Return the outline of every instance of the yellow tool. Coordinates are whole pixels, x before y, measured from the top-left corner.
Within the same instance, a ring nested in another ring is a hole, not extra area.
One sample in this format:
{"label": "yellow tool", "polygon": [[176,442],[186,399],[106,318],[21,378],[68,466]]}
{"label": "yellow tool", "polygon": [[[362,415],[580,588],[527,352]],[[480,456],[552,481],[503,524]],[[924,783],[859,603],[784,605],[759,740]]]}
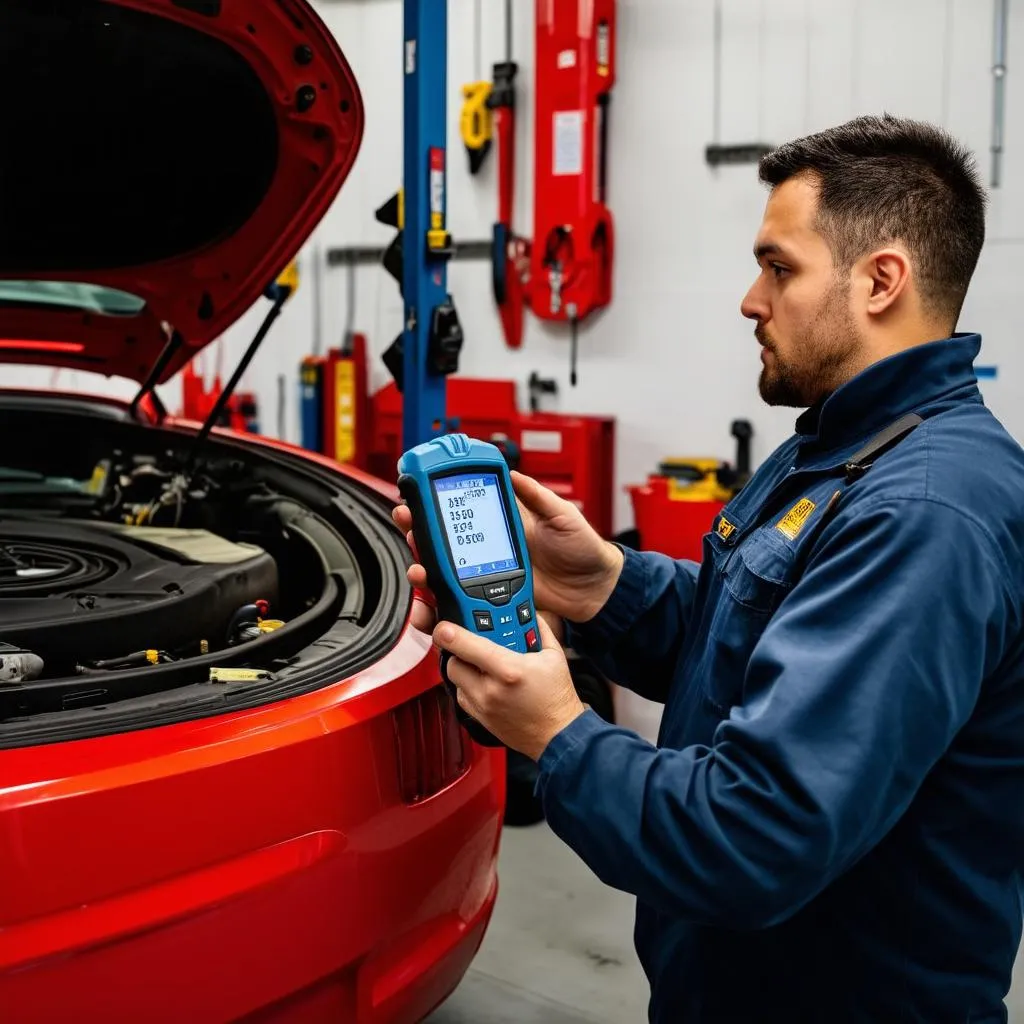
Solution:
{"label": "yellow tool", "polygon": [[719,482],[718,473],[722,465],[721,460],[713,458],[668,458],[659,465],[659,475],[668,477],[668,499],[679,501],[701,501],[728,502],[734,493]]}
{"label": "yellow tool", "polygon": [[474,74],[476,80],[463,86],[462,91],[464,99],[460,119],[460,129],[462,138],[469,156],[470,173],[475,176],[483,165],[492,146],[493,130],[493,117],[489,103],[493,86],[491,82],[483,80],[482,65],[482,17],[481,0],[474,0]]}
{"label": "yellow tool", "polygon": [[478,81],[463,86],[462,91],[464,99],[460,120],[461,135],[469,156],[470,173],[474,175],[480,170],[492,146],[493,132],[493,117],[488,104],[492,90],[492,83],[487,81]]}

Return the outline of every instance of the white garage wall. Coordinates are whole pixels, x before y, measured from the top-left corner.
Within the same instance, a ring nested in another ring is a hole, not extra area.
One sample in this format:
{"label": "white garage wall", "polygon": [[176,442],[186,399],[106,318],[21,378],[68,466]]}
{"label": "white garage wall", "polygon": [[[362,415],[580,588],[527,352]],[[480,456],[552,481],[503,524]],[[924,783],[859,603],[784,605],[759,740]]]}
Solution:
{"label": "white garage wall", "polygon": [[[531,370],[558,379],[561,391],[551,408],[619,417],[618,484],[641,480],[665,454],[734,455],[728,424],[739,416],[754,421],[756,462],[791,430],[793,412],[763,408],[755,392],[759,362],[750,324],[739,315],[739,303],[756,270],[749,250],[766,198],[752,166],[709,169],[702,154],[713,133],[713,0],[619,0],[618,84],[612,101],[610,195],[618,236],[613,307],[581,329],[579,386],[569,388],[567,335],[529,318],[522,350],[506,350],[491,297],[487,264],[453,264],[448,277],[467,334],[461,369],[465,375],[511,377],[520,382],[522,399]],[[938,120],[976,150],[987,179],[990,161],[992,4],[980,0],[723,0],[722,141],[782,141],[865,112],[887,111]],[[322,0],[317,6],[352,62],[367,108],[366,139],[350,181],[315,235],[315,245],[386,244],[391,233],[373,220],[373,212],[400,185],[402,158],[402,0]],[[999,365],[998,379],[982,382],[986,399],[1018,437],[1024,437],[1024,360],[1018,350],[1017,298],[1024,271],[1024,5],[1011,4],[1004,186],[992,196],[988,243],[960,327],[984,333],[983,363]],[[488,238],[496,206],[495,161],[477,178],[470,178],[457,127],[461,85],[473,77],[473,0],[449,0],[449,227],[458,239]],[[297,440],[296,366],[311,344],[313,316],[307,246],[304,284],[247,374],[246,385],[259,393],[265,431],[276,432],[277,375],[287,374],[286,437]],[[519,159],[516,228],[531,233],[532,47],[534,2],[515,0],[515,55],[520,65]],[[358,270],[355,327],[368,333],[376,357],[401,329],[401,308],[396,287],[379,267]],[[345,315],[345,271],[324,271],[323,330],[328,345],[341,336]],[[483,69],[502,56],[503,3],[481,0],[484,12]],[[261,303],[226,335],[226,363],[240,354],[263,314]],[[632,524],[628,499],[619,486],[617,527]],[[25,370],[10,377],[47,384],[51,372]],[[375,385],[384,383],[387,374],[374,358]],[[170,385],[164,397],[176,407],[176,387]]]}

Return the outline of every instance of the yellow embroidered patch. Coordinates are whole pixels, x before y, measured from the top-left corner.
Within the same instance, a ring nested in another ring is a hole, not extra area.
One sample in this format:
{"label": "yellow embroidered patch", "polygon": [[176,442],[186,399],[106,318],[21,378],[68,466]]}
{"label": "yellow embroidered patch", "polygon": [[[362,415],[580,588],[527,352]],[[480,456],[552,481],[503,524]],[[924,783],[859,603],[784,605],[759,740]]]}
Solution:
{"label": "yellow embroidered patch", "polygon": [[736,528],[736,526],[723,517],[720,517],[717,525],[716,532],[721,539],[726,540],[732,535]]}
{"label": "yellow embroidered patch", "polygon": [[807,498],[803,498],[787,512],[776,525],[777,529],[791,540],[797,537],[809,517],[816,508],[816,504]]}

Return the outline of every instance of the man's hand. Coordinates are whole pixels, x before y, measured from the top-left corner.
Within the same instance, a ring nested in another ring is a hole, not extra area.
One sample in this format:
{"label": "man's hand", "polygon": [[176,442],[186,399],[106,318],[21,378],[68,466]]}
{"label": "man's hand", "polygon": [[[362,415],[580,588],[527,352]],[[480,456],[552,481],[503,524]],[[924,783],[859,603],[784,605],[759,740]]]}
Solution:
{"label": "man's hand", "polygon": [[[622,570],[623,557],[619,548],[601,538],[574,504],[561,498],[532,478],[513,471],[511,477],[523,523],[534,579],[534,596],[538,609],[551,613],[552,617],[584,622],[598,613],[612,593]],[[437,617],[426,599],[427,577],[416,550],[412,532],[412,516],[407,506],[401,504],[392,511],[394,521],[404,533],[417,562],[408,569],[408,580],[422,592],[413,613],[413,624],[426,632],[430,631]]]}
{"label": "man's hand", "polygon": [[451,623],[439,623],[433,634],[435,644],[452,655],[447,667],[447,676],[457,688],[460,706],[507,746],[537,761],[553,737],[586,710],[575,690],[566,658],[557,638],[544,619],[537,617],[543,650],[527,654],[516,653]]}
{"label": "man's hand", "polygon": [[535,598],[538,606],[571,621],[586,622],[598,614],[612,594],[620,576],[624,560],[621,549],[600,537],[574,503],[562,498],[536,480],[513,470],[511,478],[522,520],[534,578]]}

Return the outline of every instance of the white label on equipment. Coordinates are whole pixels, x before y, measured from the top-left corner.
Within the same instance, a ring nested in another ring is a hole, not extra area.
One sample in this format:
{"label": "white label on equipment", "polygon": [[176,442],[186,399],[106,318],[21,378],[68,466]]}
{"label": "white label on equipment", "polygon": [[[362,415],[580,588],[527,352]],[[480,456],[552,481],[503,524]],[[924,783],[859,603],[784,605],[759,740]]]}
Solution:
{"label": "white label on equipment", "polygon": [[583,129],[584,115],[582,110],[556,112],[553,116],[554,140],[554,160],[553,175],[558,176],[570,176],[583,174]]}
{"label": "white label on equipment", "polygon": [[577,60],[576,50],[568,49],[559,52],[557,59],[557,65],[560,70],[572,68],[576,66]]}
{"label": "white label on equipment", "polygon": [[610,63],[610,29],[607,22],[603,22],[598,26],[597,43],[597,62],[599,66],[599,73],[606,73],[607,68]]}
{"label": "white label on equipment", "polygon": [[414,74],[416,69],[416,40],[408,40],[406,43],[406,53],[405,70],[407,75]]}
{"label": "white label on equipment", "polygon": [[562,433],[558,431],[523,430],[521,437],[521,450],[528,451],[558,453],[562,452]]}
{"label": "white label on equipment", "polygon": [[437,214],[443,213],[444,185],[444,176],[443,171],[435,171],[430,172],[430,184],[431,188],[430,197],[430,208],[432,213]]}

